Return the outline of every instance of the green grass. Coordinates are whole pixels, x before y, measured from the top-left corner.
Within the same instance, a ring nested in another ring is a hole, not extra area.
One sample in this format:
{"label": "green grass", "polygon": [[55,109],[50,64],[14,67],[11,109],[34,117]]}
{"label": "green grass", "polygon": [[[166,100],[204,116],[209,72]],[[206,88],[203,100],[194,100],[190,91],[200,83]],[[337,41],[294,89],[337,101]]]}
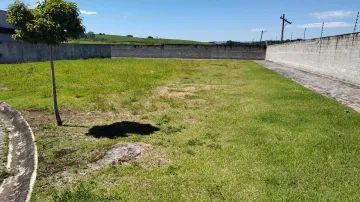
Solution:
{"label": "green grass", "polygon": [[[22,110],[34,131],[39,152],[39,166],[37,182],[32,197],[33,201],[219,201],[358,201],[360,184],[360,114],[345,106],[305,88],[277,74],[250,61],[143,60],[131,59],[93,59],[73,61],[57,61],[55,65],[59,94],[60,109],[65,122],[72,127],[55,127],[51,111],[50,67],[48,62],[8,65],[0,65],[3,77],[0,83],[9,90],[0,92],[1,99]],[[88,164],[98,159],[113,145],[119,142],[142,142],[153,145],[157,152],[128,165],[115,165],[86,174],[81,174]],[[92,126],[109,124],[120,121],[135,121],[159,127],[160,131],[147,136],[132,134],[114,139],[103,138],[97,139],[86,134]],[[196,89],[192,95],[186,95],[184,99],[159,96],[158,89],[165,86],[170,87],[169,93],[182,93],[192,87]]]}
{"label": "green grass", "polygon": [[211,43],[205,42],[201,42],[188,40],[168,39],[158,38],[160,39],[154,38],[146,38],[132,37],[113,35],[99,35],[97,34],[95,39],[91,40],[92,39],[82,39],[69,41],[68,43],[87,44],[121,44],[142,45],[153,45],[174,44],[183,44],[190,45],[188,44],[199,45],[212,45]]}

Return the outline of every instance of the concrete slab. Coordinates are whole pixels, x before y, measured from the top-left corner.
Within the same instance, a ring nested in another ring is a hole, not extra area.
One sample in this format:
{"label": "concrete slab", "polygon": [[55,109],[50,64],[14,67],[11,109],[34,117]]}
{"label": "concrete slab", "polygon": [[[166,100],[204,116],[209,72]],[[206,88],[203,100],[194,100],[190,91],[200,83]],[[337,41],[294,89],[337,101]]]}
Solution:
{"label": "concrete slab", "polygon": [[348,106],[359,112],[360,112],[360,86],[358,86],[338,80],[335,78],[327,77],[322,75],[318,75],[300,70],[293,67],[275,63],[273,62],[262,60],[253,61],[258,64],[274,71],[312,90],[328,97],[336,100],[343,104]]}

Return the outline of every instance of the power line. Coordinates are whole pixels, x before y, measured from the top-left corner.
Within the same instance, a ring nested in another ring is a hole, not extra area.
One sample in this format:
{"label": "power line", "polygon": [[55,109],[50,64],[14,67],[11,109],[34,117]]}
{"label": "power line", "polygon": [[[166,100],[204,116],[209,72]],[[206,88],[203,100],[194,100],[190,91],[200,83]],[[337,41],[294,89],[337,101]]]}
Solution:
{"label": "power line", "polygon": [[283,41],[284,31],[286,25],[285,22],[291,24],[293,24],[285,18],[285,14],[282,14],[284,15],[279,18],[282,19],[282,28],[281,41]]}

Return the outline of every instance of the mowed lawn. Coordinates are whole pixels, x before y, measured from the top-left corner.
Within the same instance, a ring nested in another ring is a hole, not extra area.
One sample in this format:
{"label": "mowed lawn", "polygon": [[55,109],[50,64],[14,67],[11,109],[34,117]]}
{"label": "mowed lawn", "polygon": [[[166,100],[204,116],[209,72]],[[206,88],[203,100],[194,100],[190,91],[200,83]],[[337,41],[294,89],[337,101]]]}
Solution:
{"label": "mowed lawn", "polygon": [[[55,126],[51,108],[51,83],[49,62],[6,65],[0,65],[0,99],[22,111],[35,132],[39,156],[38,176],[32,197],[33,201],[260,201],[360,201],[360,114],[342,104],[311,91],[281,76],[250,61],[214,60],[190,60],[92,59],[84,60],[55,62],[60,110],[66,126],[62,127]],[[101,158],[105,152],[118,142],[142,142],[152,146],[143,157],[123,165],[114,165],[91,172],[86,171],[89,164]],[[87,134],[91,128],[124,121],[148,123],[160,130],[148,135],[131,134],[97,137]]]}

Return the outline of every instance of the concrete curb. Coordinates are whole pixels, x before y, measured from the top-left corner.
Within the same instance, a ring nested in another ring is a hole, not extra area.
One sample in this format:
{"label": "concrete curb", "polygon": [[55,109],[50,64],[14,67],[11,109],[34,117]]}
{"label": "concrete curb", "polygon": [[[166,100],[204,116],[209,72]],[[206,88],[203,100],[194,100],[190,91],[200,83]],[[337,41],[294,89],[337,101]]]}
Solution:
{"label": "concrete curb", "polygon": [[36,177],[37,165],[37,151],[34,136],[30,127],[27,122],[20,113],[4,102],[0,101],[0,121],[4,123],[9,133],[9,150],[6,167],[12,175],[4,180],[0,187],[0,201],[3,202],[14,201],[18,202],[26,201],[30,201],[31,194]]}

